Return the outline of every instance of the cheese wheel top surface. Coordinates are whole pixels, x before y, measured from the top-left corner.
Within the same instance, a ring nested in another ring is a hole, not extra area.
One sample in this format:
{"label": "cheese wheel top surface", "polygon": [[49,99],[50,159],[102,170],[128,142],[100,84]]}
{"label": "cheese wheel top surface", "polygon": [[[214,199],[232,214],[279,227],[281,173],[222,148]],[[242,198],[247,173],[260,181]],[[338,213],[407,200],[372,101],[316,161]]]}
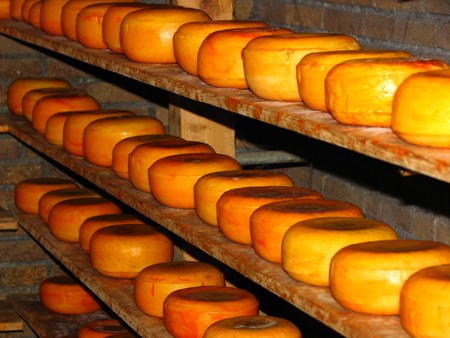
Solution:
{"label": "cheese wheel top surface", "polygon": [[185,23],[187,18],[191,17],[195,19],[195,21],[208,20],[209,16],[203,11],[199,9],[183,7],[167,7],[165,8],[144,8],[134,12],[127,15],[126,20],[129,24],[133,22],[141,23],[146,20],[151,19],[152,25],[167,24],[170,22],[178,22]]}
{"label": "cheese wheel top surface", "polygon": [[314,231],[314,230],[340,233],[349,231],[350,232],[354,232],[359,230],[374,229],[378,228],[383,229],[387,228],[392,229],[389,225],[379,221],[365,218],[343,217],[324,217],[322,218],[317,218],[303,221],[296,224],[295,227],[306,229],[303,231]]}
{"label": "cheese wheel top surface", "polygon": [[128,331],[120,321],[116,319],[104,319],[100,320],[97,320],[87,323],[81,327],[78,333],[78,338],[92,338],[99,337],[97,338],[104,337],[114,336],[117,334],[127,333]]}

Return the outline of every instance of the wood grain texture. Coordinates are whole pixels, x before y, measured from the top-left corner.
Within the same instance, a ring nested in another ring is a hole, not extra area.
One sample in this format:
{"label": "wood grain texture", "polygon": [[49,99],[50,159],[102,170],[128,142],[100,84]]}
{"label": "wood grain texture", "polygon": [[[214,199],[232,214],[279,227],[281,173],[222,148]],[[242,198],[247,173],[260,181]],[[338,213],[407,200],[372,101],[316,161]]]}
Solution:
{"label": "wood grain texture", "polygon": [[12,217],[10,213],[6,210],[1,207],[0,208],[0,230],[17,230],[18,228],[18,224],[14,217]]}
{"label": "wood grain texture", "polygon": [[23,330],[23,321],[13,308],[11,302],[7,300],[0,300],[0,333],[2,332],[15,331],[19,331]]}

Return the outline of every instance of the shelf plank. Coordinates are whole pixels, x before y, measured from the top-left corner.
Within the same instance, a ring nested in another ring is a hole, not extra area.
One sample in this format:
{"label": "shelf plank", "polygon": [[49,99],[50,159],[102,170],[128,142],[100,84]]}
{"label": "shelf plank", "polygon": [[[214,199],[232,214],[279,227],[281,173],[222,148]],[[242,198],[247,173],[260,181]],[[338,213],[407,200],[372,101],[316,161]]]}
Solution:
{"label": "shelf plank", "polygon": [[69,41],[63,37],[50,36],[23,23],[9,20],[0,20],[0,33],[56,52],[70,57],[131,78],[152,86],[166,90],[184,97],[277,126],[381,160],[446,182],[450,183],[450,150],[415,146],[406,143],[397,138],[389,128],[374,128],[349,126],[337,123],[328,113],[313,111],[300,102],[269,101],[260,99],[247,90],[218,88],[207,85],[198,78],[185,73],[175,64],[144,64],[132,62],[120,54],[115,54],[105,50],[86,49],[76,42]]}
{"label": "shelf plank", "polygon": [[0,230],[17,230],[18,228],[18,224],[14,217],[11,216],[9,212],[1,207],[0,208]]}
{"label": "shelf plank", "polygon": [[[194,210],[169,208],[160,204],[149,194],[135,189],[128,180],[118,178],[110,168],[98,167],[87,162],[83,158],[71,155],[61,147],[50,144],[39,134],[33,131],[31,124],[23,118],[11,117],[10,132],[13,136],[85,178],[134,209],[243,275],[345,336],[358,338],[372,337],[375,331],[378,337],[409,337],[402,328],[398,316],[376,316],[364,315],[349,311],[340,306],[333,298],[328,288],[311,286],[297,281],[289,277],[279,265],[268,262],[256,255],[251,247],[234,243],[226,239],[216,227],[208,225],[199,219]],[[22,215],[16,216],[20,224],[24,223],[27,230],[53,254],[65,264],[90,288],[94,288],[95,292],[123,318],[133,307],[132,300],[123,295],[123,288],[98,288],[95,283],[106,283],[105,279],[89,267],[86,256],[80,251],[75,251],[75,258],[73,244],[57,243],[48,232],[44,232],[36,220],[30,216]],[[126,322],[138,332],[140,328],[137,323]],[[125,306],[114,299],[129,299]]]}
{"label": "shelf plank", "polygon": [[23,321],[12,307],[11,302],[5,299],[0,301],[0,333],[10,331],[23,331]]}

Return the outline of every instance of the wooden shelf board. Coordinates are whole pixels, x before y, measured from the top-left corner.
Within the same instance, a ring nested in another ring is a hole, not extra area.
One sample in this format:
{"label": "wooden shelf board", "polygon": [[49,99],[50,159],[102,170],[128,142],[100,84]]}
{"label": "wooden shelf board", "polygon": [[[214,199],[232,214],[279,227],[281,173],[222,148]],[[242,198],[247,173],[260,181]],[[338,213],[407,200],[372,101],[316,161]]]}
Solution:
{"label": "wooden shelf board", "polygon": [[[129,181],[118,177],[110,168],[104,168],[92,165],[80,157],[70,155],[62,147],[51,145],[39,134],[33,131],[31,124],[23,118],[11,117],[10,133],[23,142],[34,148],[90,181],[134,209],[243,275],[272,292],[346,337],[373,337],[373,332],[377,332],[377,337],[409,337],[401,327],[398,316],[387,317],[363,315],[346,310],[336,303],[328,288],[311,286],[294,280],[285,273],[280,266],[266,261],[255,254],[251,247],[234,243],[226,239],[216,227],[210,226],[199,219],[194,210],[169,208],[160,204],[148,193],[142,192],[132,186]],[[22,215],[16,217],[20,224],[33,222],[33,225],[25,225],[26,229],[53,254],[71,269],[89,287],[93,288],[96,293],[123,318],[133,306],[131,299],[122,294],[123,288],[114,289],[118,297],[112,296],[110,288],[106,294],[104,287],[97,289],[95,285],[104,278],[87,266],[87,259],[78,248],[54,240],[47,230],[36,230],[42,228],[34,218]],[[125,305],[114,299],[128,299]],[[137,323],[129,323],[138,333]],[[77,260],[83,261],[74,265]]]}
{"label": "wooden shelf board", "polygon": [[61,37],[50,36],[23,23],[9,20],[0,20],[0,33],[59,53],[115,73],[120,74],[179,95],[283,128],[369,156],[450,183],[450,150],[413,146],[402,141],[395,136],[389,128],[373,128],[349,126],[337,123],[328,113],[313,111],[300,102],[269,101],[260,99],[247,90],[218,88],[207,85],[198,78],[185,73],[175,64],[148,64],[131,62],[121,54],[112,53],[106,50],[87,49],[76,43]]}
{"label": "wooden shelf board", "polygon": [[18,224],[14,217],[11,216],[9,212],[1,207],[0,208],[0,230],[17,230],[18,228]]}
{"label": "wooden shelf board", "polygon": [[5,299],[0,301],[0,333],[11,331],[23,331],[23,321],[20,317],[12,307],[11,302]]}

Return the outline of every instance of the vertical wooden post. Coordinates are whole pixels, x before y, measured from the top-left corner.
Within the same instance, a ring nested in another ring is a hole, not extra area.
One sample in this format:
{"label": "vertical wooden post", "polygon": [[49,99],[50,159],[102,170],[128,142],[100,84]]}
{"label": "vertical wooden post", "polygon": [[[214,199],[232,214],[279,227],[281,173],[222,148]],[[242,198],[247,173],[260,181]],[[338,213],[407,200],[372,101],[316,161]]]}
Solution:
{"label": "vertical wooden post", "polygon": [[[204,142],[210,145],[219,153],[235,156],[235,147],[234,116],[231,114],[222,114],[218,119],[214,112],[215,107],[210,107],[212,114],[199,114],[198,112],[186,110],[179,105],[181,100],[177,99],[175,96],[171,95],[169,110],[169,128],[171,134],[177,135],[189,140],[194,140]],[[233,0],[176,0],[175,3],[182,6],[201,9],[207,13],[213,20],[221,20],[232,19],[233,15]]]}

